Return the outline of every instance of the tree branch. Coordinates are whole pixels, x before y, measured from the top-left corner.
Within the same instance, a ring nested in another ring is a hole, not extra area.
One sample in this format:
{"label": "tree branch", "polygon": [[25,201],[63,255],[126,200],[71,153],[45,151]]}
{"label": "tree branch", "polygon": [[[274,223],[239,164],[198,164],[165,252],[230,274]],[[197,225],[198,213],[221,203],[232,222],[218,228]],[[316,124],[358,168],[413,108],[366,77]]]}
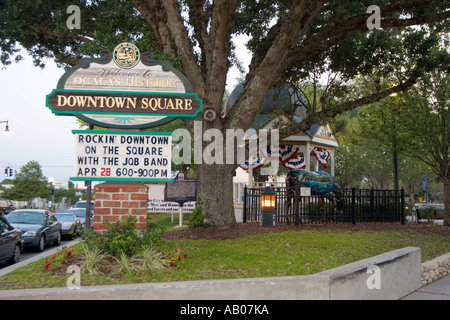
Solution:
{"label": "tree branch", "polygon": [[309,116],[301,122],[292,126],[280,129],[279,135],[281,140],[299,132],[306,131],[314,124],[325,119],[329,119],[337,115],[354,109],[358,107],[379,101],[384,98],[385,98],[394,93],[405,91],[415,84],[419,76],[419,72],[414,72],[408,80],[396,86],[390,88],[381,92],[378,92],[368,96],[347,102],[337,108],[329,109],[320,111]]}
{"label": "tree branch", "polygon": [[[313,37],[305,41],[303,44],[292,51],[290,57],[283,63],[283,68],[287,68],[292,64],[304,61],[325,51],[349,39],[354,34],[359,31],[368,31],[366,23],[368,15],[365,13],[337,23]],[[405,27],[415,25],[442,21],[450,18],[450,10],[444,12],[432,15],[415,17],[408,19],[400,19],[390,18],[382,21],[382,28],[401,27]],[[423,5],[431,1],[429,0],[423,1],[411,1],[399,4],[385,6],[380,10],[384,13],[391,13],[395,10],[403,10],[413,8],[419,5]]]}
{"label": "tree branch", "polygon": [[292,5],[286,17],[280,25],[280,31],[275,38],[259,63],[252,62],[251,69],[246,79],[246,84],[243,92],[233,108],[228,112],[225,119],[226,127],[231,128],[247,128],[256,115],[263,100],[266,92],[273,84],[274,79],[278,78],[282,71],[282,64],[287,58],[291,49],[299,38],[305,33],[312,20],[317,14],[323,6],[325,0],[296,0]]}

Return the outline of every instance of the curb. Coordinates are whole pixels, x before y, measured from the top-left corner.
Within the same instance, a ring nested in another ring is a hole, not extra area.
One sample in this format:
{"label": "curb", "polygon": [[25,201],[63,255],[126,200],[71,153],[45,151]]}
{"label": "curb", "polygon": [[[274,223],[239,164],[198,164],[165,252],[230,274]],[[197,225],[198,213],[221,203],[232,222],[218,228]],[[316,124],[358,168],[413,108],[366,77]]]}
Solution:
{"label": "curb", "polygon": [[[43,252],[34,256],[33,257],[15,264],[6,267],[2,269],[0,269],[0,277],[5,275],[21,267],[49,256],[52,255],[62,248],[63,246],[59,246]],[[85,241],[80,238],[76,239],[64,244],[64,246],[68,246],[72,246],[79,243],[83,241]]]}

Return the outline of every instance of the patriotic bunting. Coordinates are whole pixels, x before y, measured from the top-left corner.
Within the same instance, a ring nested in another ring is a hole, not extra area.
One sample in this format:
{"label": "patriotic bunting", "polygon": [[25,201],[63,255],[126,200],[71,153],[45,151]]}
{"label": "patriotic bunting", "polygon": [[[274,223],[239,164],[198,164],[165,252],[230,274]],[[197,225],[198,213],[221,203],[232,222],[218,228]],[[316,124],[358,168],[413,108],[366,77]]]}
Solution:
{"label": "patriotic bunting", "polygon": [[[300,155],[297,153],[302,151],[298,146],[287,145],[289,146],[282,145],[277,148],[273,148],[270,146],[260,152],[261,156],[257,157],[257,156],[252,157],[253,171],[259,168],[265,164],[267,160],[271,160],[278,159],[286,168],[291,170],[302,169],[306,167],[305,158],[301,153]],[[317,159],[322,165],[325,169],[328,168],[328,160],[330,156],[330,152],[328,150],[320,148],[312,148],[311,152]],[[244,170],[248,170],[250,166],[248,160],[239,166]]]}
{"label": "patriotic bunting", "polygon": [[324,169],[328,168],[328,160],[330,156],[330,155],[329,151],[321,148],[313,148],[311,152],[317,159],[322,165]]}

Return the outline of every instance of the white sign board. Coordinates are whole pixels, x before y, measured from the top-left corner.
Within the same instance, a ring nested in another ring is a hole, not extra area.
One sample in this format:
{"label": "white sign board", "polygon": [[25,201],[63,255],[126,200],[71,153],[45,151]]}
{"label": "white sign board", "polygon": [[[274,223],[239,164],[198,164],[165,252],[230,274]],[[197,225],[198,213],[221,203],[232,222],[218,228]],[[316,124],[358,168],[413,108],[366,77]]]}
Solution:
{"label": "white sign board", "polygon": [[160,181],[164,182],[171,181],[171,152],[172,138],[171,133],[162,133],[111,131],[99,131],[95,130],[85,131],[74,130],[76,151],[75,168],[75,176],[70,180],[97,181]]}
{"label": "white sign board", "polygon": [[305,187],[301,187],[300,190],[300,196],[304,197],[308,197],[311,196],[311,188]]}
{"label": "white sign board", "polygon": [[[161,184],[155,184],[149,185],[148,200],[148,212],[151,213],[165,213],[163,212],[178,213],[179,211],[179,204],[174,202],[168,202],[164,201],[164,192],[165,185]],[[186,202],[183,206],[183,213],[191,213],[195,209],[196,203],[194,202]]]}

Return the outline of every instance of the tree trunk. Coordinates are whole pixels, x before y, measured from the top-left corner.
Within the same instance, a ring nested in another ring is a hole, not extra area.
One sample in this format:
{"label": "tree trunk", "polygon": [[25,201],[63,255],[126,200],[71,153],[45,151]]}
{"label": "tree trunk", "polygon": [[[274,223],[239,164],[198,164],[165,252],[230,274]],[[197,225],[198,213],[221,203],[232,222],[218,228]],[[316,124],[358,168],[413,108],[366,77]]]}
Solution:
{"label": "tree trunk", "polygon": [[444,225],[449,226],[450,226],[450,178],[446,178],[448,179],[444,179]]}
{"label": "tree trunk", "polygon": [[235,169],[235,165],[218,165],[214,164],[212,165],[202,164],[197,166],[197,199],[202,209],[205,224],[211,226],[224,226],[236,223],[234,212],[233,195],[233,177]]}

